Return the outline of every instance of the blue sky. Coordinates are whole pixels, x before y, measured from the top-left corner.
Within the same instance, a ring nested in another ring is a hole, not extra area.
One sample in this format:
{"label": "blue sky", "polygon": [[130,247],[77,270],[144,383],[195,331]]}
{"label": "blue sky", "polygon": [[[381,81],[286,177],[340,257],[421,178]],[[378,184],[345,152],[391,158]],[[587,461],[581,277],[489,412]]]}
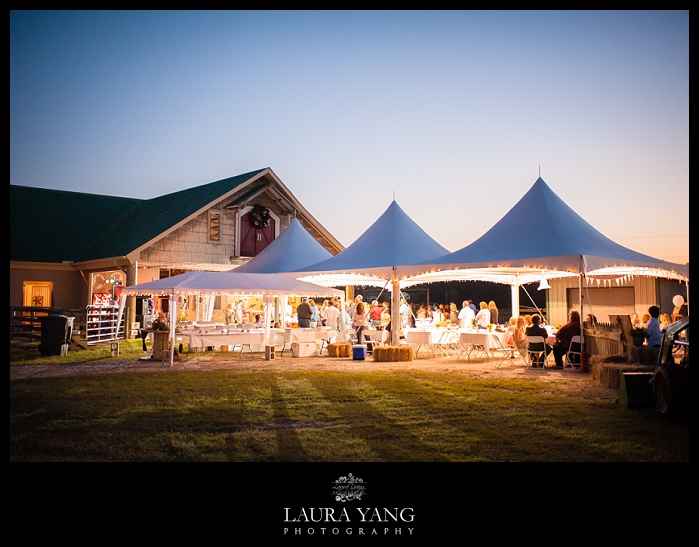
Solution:
{"label": "blue sky", "polygon": [[[452,251],[478,239],[527,192],[539,174],[558,195],[593,226],[622,245],[671,262],[688,263],[689,11],[185,11],[10,11],[10,184],[148,198],[270,166],[301,202],[343,245],[348,246],[384,212],[393,199],[433,238]],[[521,230],[536,230],[536,218]]]}

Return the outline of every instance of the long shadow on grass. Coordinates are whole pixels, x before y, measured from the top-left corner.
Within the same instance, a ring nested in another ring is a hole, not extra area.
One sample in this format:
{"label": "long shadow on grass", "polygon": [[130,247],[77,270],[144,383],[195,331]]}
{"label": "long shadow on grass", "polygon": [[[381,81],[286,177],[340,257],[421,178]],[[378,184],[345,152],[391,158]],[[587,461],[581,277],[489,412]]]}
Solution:
{"label": "long shadow on grass", "polygon": [[309,461],[310,459],[309,455],[303,447],[302,443],[295,429],[289,425],[294,423],[287,409],[287,405],[276,381],[270,384],[272,400],[273,400],[273,419],[277,427],[276,434],[278,445],[278,454],[285,454],[284,461],[294,462]]}
{"label": "long shadow on grass", "polygon": [[[398,462],[403,461],[420,461],[443,462],[450,460],[435,453],[434,448],[428,444],[421,441],[412,428],[403,425],[388,417],[373,406],[359,398],[356,391],[340,386],[339,382],[334,382],[331,387],[310,377],[310,381],[327,400],[332,402],[333,408],[347,418],[342,422],[355,434],[357,438],[361,438],[376,456],[374,461]],[[352,420],[351,416],[361,416],[362,424]]]}

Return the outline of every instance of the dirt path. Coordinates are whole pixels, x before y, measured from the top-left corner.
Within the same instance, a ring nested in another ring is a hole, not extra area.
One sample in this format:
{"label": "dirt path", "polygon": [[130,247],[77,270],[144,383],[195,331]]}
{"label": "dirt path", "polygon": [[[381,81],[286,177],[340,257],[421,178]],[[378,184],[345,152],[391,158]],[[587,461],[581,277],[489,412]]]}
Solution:
{"label": "dirt path", "polygon": [[185,361],[176,361],[172,367],[162,365],[159,361],[145,360],[14,366],[10,368],[10,380],[28,378],[51,377],[128,372],[170,372],[200,370],[232,370],[251,373],[260,372],[291,371],[372,371],[376,370],[411,371],[426,371],[446,373],[481,379],[525,379],[550,383],[552,389],[585,393],[590,399],[616,400],[617,391],[603,386],[588,374],[568,369],[533,369],[520,364],[513,365],[503,364],[500,368],[496,368],[496,360],[472,359],[419,358],[411,362],[389,363],[376,362],[369,356],[365,361],[348,358],[312,357],[301,358],[283,357],[266,361],[261,354],[252,358],[248,355],[232,356],[219,353],[204,356],[198,360],[192,357]]}

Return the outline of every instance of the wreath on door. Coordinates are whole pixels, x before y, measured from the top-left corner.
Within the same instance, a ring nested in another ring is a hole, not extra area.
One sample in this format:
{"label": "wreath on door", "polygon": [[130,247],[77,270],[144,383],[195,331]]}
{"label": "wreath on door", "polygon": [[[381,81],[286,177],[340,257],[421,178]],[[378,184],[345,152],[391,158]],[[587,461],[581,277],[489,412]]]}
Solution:
{"label": "wreath on door", "polygon": [[262,205],[258,204],[253,206],[250,214],[251,224],[256,228],[263,228],[267,227],[269,223],[271,218],[269,209]]}

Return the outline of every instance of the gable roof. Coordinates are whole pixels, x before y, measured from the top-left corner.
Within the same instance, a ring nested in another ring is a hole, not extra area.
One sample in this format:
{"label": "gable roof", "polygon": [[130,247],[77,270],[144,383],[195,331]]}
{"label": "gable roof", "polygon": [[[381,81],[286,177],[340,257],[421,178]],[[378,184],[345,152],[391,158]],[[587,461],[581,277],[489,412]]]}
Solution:
{"label": "gable roof", "polygon": [[301,224],[295,217],[286,229],[263,250],[248,262],[233,270],[239,273],[272,273],[289,272],[330,258],[332,254],[319,244]]}
{"label": "gable roof", "polygon": [[401,265],[415,264],[445,254],[447,250],[433,239],[393,201],[382,215],[353,243],[340,253],[326,260],[297,270],[293,273],[298,277],[307,277],[298,274],[315,274],[321,277],[313,277],[313,282],[322,283],[321,276],[332,276],[336,283],[361,284],[382,284],[392,278],[393,269]]}
{"label": "gable roof", "polygon": [[66,261],[77,262],[124,256],[144,245],[265,170],[258,170],[150,199],[137,199],[10,185],[10,261],[16,261],[60,263]]}
{"label": "gable roof", "polygon": [[[549,278],[583,274],[590,275],[646,275],[688,280],[689,267],[660,260],[629,249],[609,239],[589,224],[552,191],[542,178],[538,178],[532,187],[504,217],[475,242],[461,249],[415,266],[399,268],[399,274],[406,277],[423,274],[422,281],[430,277],[445,279],[481,279],[511,283],[516,276],[521,284],[540,279],[543,270]],[[534,229],[523,229],[535,221]]]}

